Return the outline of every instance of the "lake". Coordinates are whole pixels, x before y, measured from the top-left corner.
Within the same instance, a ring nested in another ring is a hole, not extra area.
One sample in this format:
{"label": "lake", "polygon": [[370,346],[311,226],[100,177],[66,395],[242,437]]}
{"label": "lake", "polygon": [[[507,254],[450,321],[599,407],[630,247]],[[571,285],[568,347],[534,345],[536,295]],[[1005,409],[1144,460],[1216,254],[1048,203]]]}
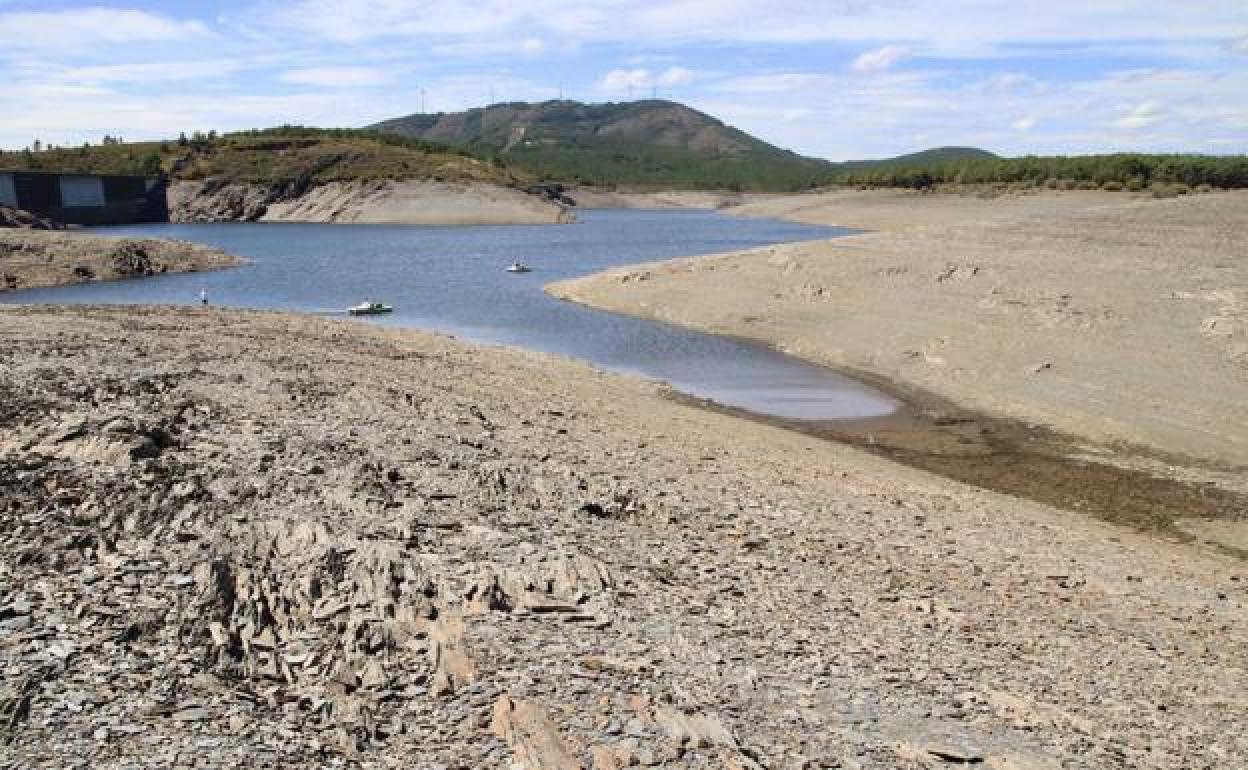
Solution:
{"label": "lake", "polygon": [[[350,321],[434,330],[477,343],[509,345],[580,358],[604,369],[665,381],[684,393],[762,414],[795,419],[862,418],[892,413],[900,404],[896,399],[837,373],[784,354],[763,345],[599,311],[552,298],[542,291],[543,284],[634,263],[738,250],[784,242],[827,238],[853,231],[768,220],[735,218],[708,211],[582,210],[579,224],[559,226],[432,226],[247,223],[181,225],[167,224],[92,229],[102,234],[176,238],[208,244],[253,260],[252,266],[214,272],[166,275],[140,280],[94,283],[0,294],[0,303],[194,304],[204,289],[214,305],[346,316],[345,308],[368,299],[395,305],[394,314]],[[529,264],[534,272],[513,275],[504,269],[515,260]]]}

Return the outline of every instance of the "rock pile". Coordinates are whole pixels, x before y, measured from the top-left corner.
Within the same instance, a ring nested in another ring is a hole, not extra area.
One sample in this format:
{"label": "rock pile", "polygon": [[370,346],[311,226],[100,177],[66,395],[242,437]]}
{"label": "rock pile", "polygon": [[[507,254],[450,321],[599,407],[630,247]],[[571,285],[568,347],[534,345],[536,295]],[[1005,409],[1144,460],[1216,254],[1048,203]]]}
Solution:
{"label": "rock pile", "polygon": [[163,273],[168,267],[163,265],[157,266],[153,264],[152,257],[146,244],[142,241],[127,240],[121,242],[114,250],[112,256],[112,266],[115,273],[122,277],[153,275],[158,269]]}
{"label": "rock pile", "polygon": [[65,225],[49,218],[37,215],[25,210],[15,208],[0,203],[0,228],[14,228],[44,230],[65,230]]}

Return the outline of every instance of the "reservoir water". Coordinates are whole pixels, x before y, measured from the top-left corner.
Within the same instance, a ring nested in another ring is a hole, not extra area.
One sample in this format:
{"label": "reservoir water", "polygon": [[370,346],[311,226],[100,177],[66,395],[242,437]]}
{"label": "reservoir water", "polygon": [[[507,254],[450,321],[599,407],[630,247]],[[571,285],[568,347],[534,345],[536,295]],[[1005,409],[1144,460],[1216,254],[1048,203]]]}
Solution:
{"label": "reservoir water", "polygon": [[[581,358],[603,369],[665,381],[684,393],[762,414],[797,419],[859,418],[890,414],[900,405],[894,398],[832,371],[791,357],[763,345],[599,311],[552,298],[541,290],[544,284],[620,265],[737,250],[783,242],[833,237],[850,231],[769,220],[735,218],[705,211],[584,210],[575,225],[442,227],[383,225],[259,224],[146,225],[95,229],[102,234],[176,238],[208,244],[253,260],[252,265],[223,271],[159,276],[141,280],[94,283],[0,294],[1,303],[195,304],[202,288],[215,305],[347,316],[344,308],[367,299],[394,304],[394,314],[354,321],[435,330],[478,343],[510,345]],[[534,272],[513,275],[504,269],[515,260],[529,264]]]}

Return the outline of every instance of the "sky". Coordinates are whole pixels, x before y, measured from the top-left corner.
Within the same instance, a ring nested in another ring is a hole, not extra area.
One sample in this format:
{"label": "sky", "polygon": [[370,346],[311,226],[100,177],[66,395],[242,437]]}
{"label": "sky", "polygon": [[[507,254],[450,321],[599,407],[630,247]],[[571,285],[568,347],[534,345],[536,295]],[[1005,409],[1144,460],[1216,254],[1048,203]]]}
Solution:
{"label": "sky", "polygon": [[835,160],[884,157],[941,145],[975,145],[1006,155],[1132,151],[1248,153],[1248,0],[403,0],[227,0],[223,2],[0,2],[0,148],[97,142],[107,134],[137,140],[277,125],[357,126],[418,111],[452,111],[499,102],[567,98],[596,102],[662,97],[686,103],[784,148]]}

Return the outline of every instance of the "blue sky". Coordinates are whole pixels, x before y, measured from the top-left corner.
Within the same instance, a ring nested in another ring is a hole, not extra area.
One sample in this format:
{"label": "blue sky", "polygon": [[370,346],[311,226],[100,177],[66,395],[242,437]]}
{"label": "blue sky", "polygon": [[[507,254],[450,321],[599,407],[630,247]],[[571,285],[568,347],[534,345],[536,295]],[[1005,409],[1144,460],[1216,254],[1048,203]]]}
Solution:
{"label": "blue sky", "polygon": [[946,144],[977,145],[1005,154],[1122,151],[1248,152],[1248,1],[1236,0],[669,0],[260,0],[256,2],[0,2],[0,147],[93,142],[108,134],[137,140],[211,129],[222,131],[284,123],[355,126],[420,110],[448,111],[500,101],[566,97],[589,101],[619,101],[656,94],[688,103],[781,146],[832,159],[880,157]]}

